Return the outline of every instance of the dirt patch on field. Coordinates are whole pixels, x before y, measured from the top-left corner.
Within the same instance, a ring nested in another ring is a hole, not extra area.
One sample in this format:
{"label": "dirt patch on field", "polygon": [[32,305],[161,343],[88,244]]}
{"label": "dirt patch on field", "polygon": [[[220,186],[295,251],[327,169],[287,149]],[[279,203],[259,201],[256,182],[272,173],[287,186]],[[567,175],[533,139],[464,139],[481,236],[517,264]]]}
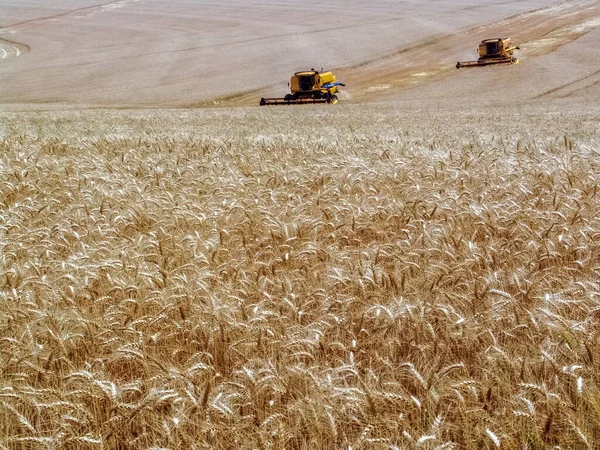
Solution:
{"label": "dirt patch on field", "polygon": [[541,38],[533,40],[522,45],[522,57],[533,57],[549,53],[564,45],[577,39],[590,31],[600,25],[600,17],[596,16],[588,19],[580,19],[573,23],[555,29]]}

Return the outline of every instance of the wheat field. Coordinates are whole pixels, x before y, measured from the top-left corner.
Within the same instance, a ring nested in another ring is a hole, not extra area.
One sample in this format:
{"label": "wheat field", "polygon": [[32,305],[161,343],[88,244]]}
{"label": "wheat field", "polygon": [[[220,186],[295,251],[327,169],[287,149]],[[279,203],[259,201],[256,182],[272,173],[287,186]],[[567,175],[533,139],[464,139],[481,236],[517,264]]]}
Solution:
{"label": "wheat field", "polygon": [[194,111],[26,112],[0,115],[0,449],[481,449],[595,448],[600,437],[600,192],[600,115],[589,111],[478,111],[431,114],[396,111],[390,106],[336,108],[230,109]]}

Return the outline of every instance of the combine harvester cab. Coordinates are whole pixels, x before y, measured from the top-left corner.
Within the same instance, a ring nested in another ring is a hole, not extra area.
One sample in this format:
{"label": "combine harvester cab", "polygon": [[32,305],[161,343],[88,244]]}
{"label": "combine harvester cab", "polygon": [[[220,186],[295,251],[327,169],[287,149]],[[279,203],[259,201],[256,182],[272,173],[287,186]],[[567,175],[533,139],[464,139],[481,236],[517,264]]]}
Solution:
{"label": "combine harvester cab", "polygon": [[261,98],[259,106],[274,105],[306,104],[323,103],[334,104],[338,102],[338,98],[336,94],[339,86],[344,86],[346,85],[338,81],[336,76],[331,71],[321,72],[311,69],[310,71],[296,72],[291,78],[289,83],[290,93],[281,98]]}
{"label": "combine harvester cab", "polygon": [[519,49],[519,46],[513,46],[510,38],[498,38],[494,39],[488,39],[481,42],[478,48],[479,59],[476,61],[469,61],[457,62],[456,68],[483,66],[498,64],[515,64],[520,63],[518,59],[514,57],[514,50]]}

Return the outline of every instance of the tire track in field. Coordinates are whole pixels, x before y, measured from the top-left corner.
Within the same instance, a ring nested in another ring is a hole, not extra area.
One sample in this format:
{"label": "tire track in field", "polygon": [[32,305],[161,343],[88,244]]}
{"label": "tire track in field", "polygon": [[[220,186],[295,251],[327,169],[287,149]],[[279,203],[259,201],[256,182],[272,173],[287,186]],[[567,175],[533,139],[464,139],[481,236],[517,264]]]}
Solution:
{"label": "tire track in field", "polygon": [[527,57],[536,56],[549,53],[557,49],[557,48],[582,36],[600,25],[600,11],[596,15],[583,21],[580,19],[572,22],[564,26],[555,28],[550,32],[546,34],[539,39],[523,44],[522,55]]}
{"label": "tire track in field", "polygon": [[[556,87],[540,94],[533,98],[537,99],[542,98],[567,89],[571,87],[576,87],[572,91],[560,96],[564,98],[569,96],[573,93],[586,89],[600,83],[600,70],[593,73]],[[583,83],[584,82],[591,79],[591,83]],[[578,85],[583,84],[583,86],[577,87],[574,85]],[[599,79],[594,79],[596,77]]]}
{"label": "tire track in field", "polygon": [[46,22],[56,22],[65,19],[80,18],[87,17],[110,10],[121,8],[130,4],[137,3],[143,0],[117,0],[110,2],[76,9],[53,15],[18,22],[5,26],[2,30],[14,30],[29,25],[35,25]]}

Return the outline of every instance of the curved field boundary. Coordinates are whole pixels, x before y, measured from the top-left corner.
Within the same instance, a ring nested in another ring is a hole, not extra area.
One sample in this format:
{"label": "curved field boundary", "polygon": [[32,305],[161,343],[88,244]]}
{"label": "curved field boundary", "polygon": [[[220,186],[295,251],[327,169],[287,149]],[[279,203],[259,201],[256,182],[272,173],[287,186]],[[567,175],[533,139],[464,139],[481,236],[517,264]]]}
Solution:
{"label": "curved field boundary", "polygon": [[28,45],[24,44],[4,38],[0,38],[0,60],[21,56],[21,55],[30,51],[30,47]]}
{"label": "curved field boundary", "polygon": [[120,8],[132,3],[137,3],[142,0],[119,0],[115,1],[76,9],[53,15],[26,20],[8,25],[4,26],[4,30],[12,30],[27,25],[37,24],[45,22],[52,22],[64,19],[85,17],[110,10]]}

